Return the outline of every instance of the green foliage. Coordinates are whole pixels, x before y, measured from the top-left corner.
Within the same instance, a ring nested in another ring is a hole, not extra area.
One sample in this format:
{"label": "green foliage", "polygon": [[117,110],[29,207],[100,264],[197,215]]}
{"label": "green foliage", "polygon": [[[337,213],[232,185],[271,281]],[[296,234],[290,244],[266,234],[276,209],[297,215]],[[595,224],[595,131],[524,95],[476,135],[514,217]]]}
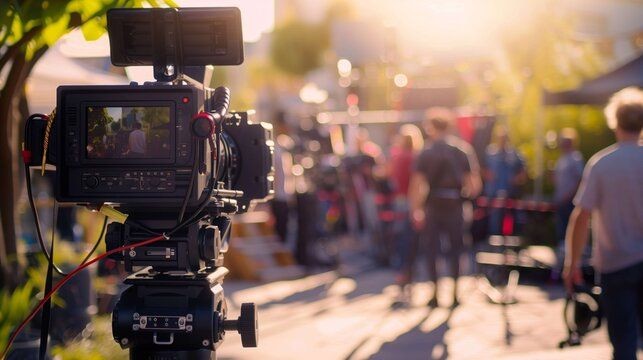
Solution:
{"label": "green foliage", "polygon": [[49,0],[39,1],[17,0],[0,1],[0,46],[6,45],[10,46],[22,42],[26,49],[27,60],[31,58],[36,51],[44,46],[51,46],[65,34],[73,28],[80,27],[87,40],[97,40],[106,30],[106,19],[105,15],[108,9],[120,7],[141,7],[146,3],[155,6],[165,5],[170,6],[176,6],[172,0],[156,1],[130,0]]}
{"label": "green foliage", "polygon": [[128,352],[121,349],[113,339],[111,332],[111,320],[109,315],[95,317],[92,321],[93,332],[91,338],[72,342],[63,346],[55,346],[52,350],[52,354],[57,358],[61,358],[67,360],[97,360],[108,359],[113,360],[128,359]]}
{"label": "green foliage", "polygon": [[241,88],[235,89],[231,106],[238,109],[252,107],[256,100],[257,90],[265,88],[277,91],[293,92],[302,87],[301,78],[309,72],[323,66],[326,53],[330,45],[330,34],[332,22],[338,19],[350,19],[354,13],[352,4],[347,0],[332,0],[322,21],[317,24],[313,24],[298,20],[295,7],[289,8],[290,12],[286,16],[286,20],[276,26],[272,33],[271,46],[268,60],[260,59],[248,59],[244,65],[248,73],[248,80]]}
{"label": "green foliage", "polygon": [[[603,115],[602,108],[595,106],[560,105],[547,107],[544,113],[544,126],[547,131],[555,131],[557,134],[562,128],[569,127],[576,129],[579,134],[579,149],[583,155],[586,161],[599,150],[610,145],[614,142],[614,135],[612,131],[608,129]],[[550,170],[553,169],[554,161],[558,158],[559,152],[557,148],[551,147],[545,154],[545,160]]]}
{"label": "green foliage", "polygon": [[0,349],[4,349],[6,347],[6,343],[11,333],[23,318],[26,317],[29,312],[34,292],[34,286],[29,282],[24,285],[16,289],[11,294],[4,288],[0,293]]}
{"label": "green foliage", "polygon": [[[82,261],[85,255],[86,251],[85,249],[69,241],[60,241],[58,236],[57,237],[54,254],[54,262],[65,271],[71,271]],[[46,263],[43,259],[44,266],[40,276],[43,277],[46,267]]]}
{"label": "green foliage", "polygon": [[21,286],[16,288],[12,291],[6,288],[0,289],[0,351],[4,349],[11,333],[21,321],[25,319],[35,304],[37,300],[35,296],[38,290],[44,288],[44,280],[40,271],[28,271],[29,278],[27,282]]}
{"label": "green foliage", "polygon": [[[543,135],[549,131],[558,131],[564,127],[573,127],[579,132],[582,151],[586,158],[611,142],[612,137],[598,108],[586,106],[565,106],[547,107],[542,104],[543,91],[560,91],[576,87],[585,79],[596,77],[603,72],[604,58],[592,44],[577,41],[573,39],[574,20],[569,13],[552,14],[546,3],[539,3],[533,18],[521,28],[506,32],[503,41],[503,55],[482,72],[485,79],[473,84],[469,83],[466,102],[490,105],[497,113],[503,115],[513,142],[526,158],[530,177],[541,176],[537,172],[536,154],[539,148],[545,145],[538,136],[537,121],[543,121]],[[550,148],[543,153],[546,167],[552,166],[558,156],[558,149]]]}
{"label": "green foliage", "polygon": [[153,129],[166,126],[170,122],[169,116],[169,112],[167,108],[161,107],[152,107],[150,108],[140,108],[143,112],[142,120],[149,125],[151,129]]}
{"label": "green foliage", "polygon": [[329,44],[329,36],[328,27],[321,24],[311,24],[296,20],[292,20],[285,24],[276,28],[273,32],[270,53],[271,59],[277,68],[289,74],[302,76],[314,69],[322,65],[323,55]]}

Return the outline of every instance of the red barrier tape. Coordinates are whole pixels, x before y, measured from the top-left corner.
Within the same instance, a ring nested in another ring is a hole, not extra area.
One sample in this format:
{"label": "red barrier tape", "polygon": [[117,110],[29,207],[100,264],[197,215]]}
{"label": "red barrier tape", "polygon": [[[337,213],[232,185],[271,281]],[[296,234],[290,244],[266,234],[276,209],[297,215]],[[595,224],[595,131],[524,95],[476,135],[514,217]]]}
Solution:
{"label": "red barrier tape", "polygon": [[505,198],[494,198],[480,197],[475,200],[476,206],[480,207],[495,208],[510,209],[543,212],[553,212],[556,208],[553,203],[533,200],[525,200]]}

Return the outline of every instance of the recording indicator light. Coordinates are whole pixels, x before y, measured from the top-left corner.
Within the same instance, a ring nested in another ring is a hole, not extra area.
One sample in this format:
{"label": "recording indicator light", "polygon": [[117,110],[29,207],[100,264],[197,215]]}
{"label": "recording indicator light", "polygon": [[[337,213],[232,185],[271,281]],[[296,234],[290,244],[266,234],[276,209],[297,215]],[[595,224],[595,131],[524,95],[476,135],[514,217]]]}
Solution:
{"label": "recording indicator light", "polygon": [[182,99],[182,103],[186,104],[190,102],[190,98],[188,97],[183,97]]}

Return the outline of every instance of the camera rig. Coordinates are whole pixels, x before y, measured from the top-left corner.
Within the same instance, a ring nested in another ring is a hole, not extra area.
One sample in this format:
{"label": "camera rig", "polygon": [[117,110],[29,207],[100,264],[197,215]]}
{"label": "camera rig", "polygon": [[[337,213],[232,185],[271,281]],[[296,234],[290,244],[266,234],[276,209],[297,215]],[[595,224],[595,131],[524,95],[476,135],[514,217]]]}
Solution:
{"label": "camera rig", "polygon": [[[113,338],[136,359],[209,359],[223,340],[226,331],[239,331],[244,348],[257,346],[257,318],[254,303],[242,303],[240,318],[229,320],[222,283],[228,271],[222,264],[227,250],[232,214],[248,211],[253,203],[268,198],[272,193],[272,126],[253,121],[253,112],[228,112],[230,91],[223,87],[211,89],[212,65],[238,65],[244,61],[240,14],[237,8],[167,8],[162,9],[111,9],[107,14],[112,64],[119,66],[152,65],[156,82],[118,86],[62,86],[58,87],[56,116],[52,118],[32,116],[25,129],[25,146],[31,155],[26,164],[32,167],[54,165],[56,170],[54,188],[56,200],[96,209],[111,218],[105,239],[110,258],[123,262],[130,275],[124,282],[131,286],[124,291],[112,314]],[[148,243],[150,236],[161,236],[164,240]]]}

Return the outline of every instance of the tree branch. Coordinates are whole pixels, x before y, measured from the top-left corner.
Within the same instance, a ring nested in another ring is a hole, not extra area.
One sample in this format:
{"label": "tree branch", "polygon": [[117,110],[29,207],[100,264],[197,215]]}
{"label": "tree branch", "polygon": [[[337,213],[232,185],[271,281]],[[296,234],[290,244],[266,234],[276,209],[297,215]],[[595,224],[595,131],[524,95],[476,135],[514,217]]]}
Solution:
{"label": "tree branch", "polygon": [[19,52],[21,47],[26,44],[30,41],[42,30],[42,26],[38,25],[33,27],[26,33],[15,43],[7,48],[7,50],[0,58],[0,69],[2,69],[5,64],[11,59]]}
{"label": "tree branch", "polygon": [[6,41],[9,37],[11,34],[11,26],[13,22],[16,15],[14,11],[11,15],[11,18],[6,23],[7,26],[5,30],[6,30],[5,33],[0,41],[0,46],[4,45]]}
{"label": "tree branch", "polygon": [[[27,44],[30,41],[43,30],[43,25],[37,25],[32,28],[23,35],[21,39],[14,44],[8,47],[6,52],[0,57],[0,70],[12,58],[13,58],[23,45]],[[110,8],[117,4],[118,0],[114,0],[110,5],[103,7],[92,15],[88,17],[83,21],[79,13],[75,12],[71,14],[70,20],[68,28],[70,30],[81,27],[89,21],[97,17],[103,16],[107,11]]]}

